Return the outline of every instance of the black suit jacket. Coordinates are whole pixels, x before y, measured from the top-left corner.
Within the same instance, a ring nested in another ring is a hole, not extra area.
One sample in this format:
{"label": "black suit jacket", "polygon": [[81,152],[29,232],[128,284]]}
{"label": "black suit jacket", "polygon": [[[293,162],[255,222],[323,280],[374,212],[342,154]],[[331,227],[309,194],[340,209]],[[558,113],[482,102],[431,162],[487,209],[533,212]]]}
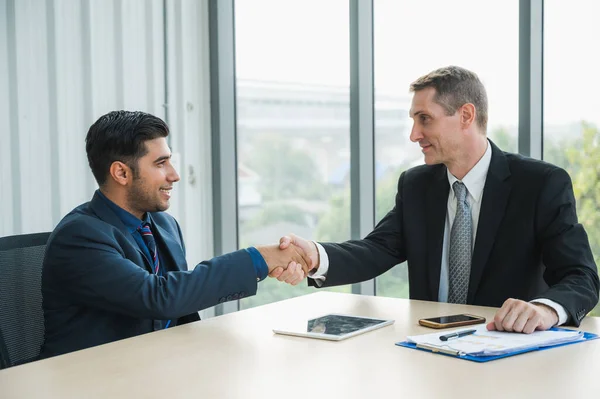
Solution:
{"label": "black suit jacket", "polygon": [[244,249],[200,263],[192,271],[188,271],[183,240],[179,226],[174,218],[163,212],[151,213],[152,228],[161,256],[161,266],[169,271],[163,278],[151,273],[151,266],[131,234],[107,204],[96,194],[91,201],[76,208],[61,221],[52,234],[48,242],[42,272],[42,287],[45,324],[45,339],[41,357],[48,357],[154,331],[160,325],[154,320],[172,320],[178,324],[199,320],[197,311],[219,303],[255,294],[257,289],[256,272],[249,254]]}
{"label": "black suit jacket", "polygon": [[[543,297],[561,304],[570,316],[569,321],[576,325],[597,304],[600,282],[585,230],[577,220],[575,199],[570,178],[564,170],[548,163],[501,151],[490,141],[492,148],[492,158],[485,183],[472,261],[467,304],[500,307],[507,298],[527,300]],[[408,261],[410,298],[414,299],[438,301],[442,249],[449,190],[446,167],[441,164],[432,166],[424,165],[407,170],[400,176],[395,206],[365,239],[349,241],[341,244],[323,243],[331,264],[323,286],[354,283],[370,279],[380,275],[398,263]]]}

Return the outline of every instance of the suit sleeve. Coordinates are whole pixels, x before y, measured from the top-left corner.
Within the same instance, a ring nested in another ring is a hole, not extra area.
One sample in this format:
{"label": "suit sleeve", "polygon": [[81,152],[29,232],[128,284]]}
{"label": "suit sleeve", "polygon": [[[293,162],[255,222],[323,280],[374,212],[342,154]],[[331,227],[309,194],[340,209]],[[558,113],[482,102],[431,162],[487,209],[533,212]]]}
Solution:
{"label": "suit sleeve", "polygon": [[162,276],[153,275],[125,257],[122,249],[111,235],[77,223],[72,223],[63,227],[52,239],[48,246],[44,273],[49,277],[52,287],[59,287],[56,295],[63,296],[69,300],[92,307],[139,318],[164,319],[175,319],[215,305],[221,302],[255,294],[257,289],[256,274],[249,254],[244,250],[238,251],[201,262],[193,270],[169,272]]}
{"label": "suit sleeve", "polygon": [[[355,283],[371,279],[384,273],[394,266],[406,260],[406,254],[403,236],[403,204],[402,193],[404,178],[404,173],[400,176],[394,208],[384,217],[367,237],[361,240],[351,240],[340,244],[332,243],[321,243],[326,251],[329,259],[329,267],[325,281],[319,287],[323,287]],[[315,286],[315,281],[309,278],[309,284]]]}
{"label": "suit sleeve", "polygon": [[598,273],[586,233],[582,225],[577,221],[576,205],[570,177],[563,169],[558,168],[550,171],[546,177],[546,181],[542,189],[537,207],[536,224],[537,234],[541,248],[542,260],[546,267],[544,278],[551,288],[539,297],[550,299],[562,305],[570,316],[569,322],[578,326],[583,317],[597,304],[600,285]]}

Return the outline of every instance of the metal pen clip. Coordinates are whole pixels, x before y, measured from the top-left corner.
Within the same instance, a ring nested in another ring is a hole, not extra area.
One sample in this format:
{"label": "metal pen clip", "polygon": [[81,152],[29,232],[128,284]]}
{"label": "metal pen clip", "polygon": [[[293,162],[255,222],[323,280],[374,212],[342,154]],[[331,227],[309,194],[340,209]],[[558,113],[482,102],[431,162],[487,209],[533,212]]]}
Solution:
{"label": "metal pen clip", "polygon": [[467,353],[457,350],[453,349],[444,345],[445,347],[441,346],[437,346],[426,344],[425,344],[420,343],[415,346],[418,348],[425,349],[434,352],[438,352],[455,356],[465,356],[466,354]]}

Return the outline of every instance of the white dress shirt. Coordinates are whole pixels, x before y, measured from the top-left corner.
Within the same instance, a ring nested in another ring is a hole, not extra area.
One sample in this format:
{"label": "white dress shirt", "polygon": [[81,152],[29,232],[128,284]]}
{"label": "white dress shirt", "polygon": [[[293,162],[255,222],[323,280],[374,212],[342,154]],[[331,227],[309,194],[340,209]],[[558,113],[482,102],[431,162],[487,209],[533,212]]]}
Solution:
{"label": "white dress shirt", "polygon": [[[476,241],[476,235],[484,188],[488,171],[491,161],[492,154],[491,147],[488,142],[487,149],[483,156],[471,170],[466,174],[462,180],[467,189],[467,201],[471,209],[473,234],[473,251]],[[449,252],[450,234],[452,226],[456,213],[456,198],[452,186],[458,179],[447,170],[447,174],[450,187],[447,205],[443,243],[441,266],[440,281],[438,295],[438,302],[447,302],[449,286]],[[326,252],[324,248],[321,244],[315,242],[319,252],[320,260],[320,264],[317,271],[308,276],[314,279],[319,286],[325,281],[329,265],[329,260]],[[534,301],[549,306],[557,312],[559,320],[558,325],[564,324],[568,318],[566,311],[563,306],[551,300],[545,298],[541,298]]]}

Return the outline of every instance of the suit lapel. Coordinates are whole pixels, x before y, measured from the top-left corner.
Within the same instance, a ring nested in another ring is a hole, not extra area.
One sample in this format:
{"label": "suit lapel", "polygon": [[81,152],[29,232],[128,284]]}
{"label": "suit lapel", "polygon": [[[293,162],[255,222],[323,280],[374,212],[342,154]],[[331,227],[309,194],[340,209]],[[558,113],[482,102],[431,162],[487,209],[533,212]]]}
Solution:
{"label": "suit lapel", "polygon": [[429,188],[426,195],[426,224],[427,260],[429,279],[430,298],[433,300],[438,300],[438,296],[440,277],[442,252],[447,205],[449,190],[446,168],[441,166],[438,171],[434,172],[432,184]]}
{"label": "suit lapel", "polygon": [[156,232],[158,237],[164,244],[167,249],[168,254],[163,254],[163,256],[168,256],[171,258],[172,264],[176,266],[177,270],[182,270],[181,265],[186,264],[185,256],[181,244],[176,239],[169,231],[158,224],[157,221],[150,216],[153,222],[152,224]]}
{"label": "suit lapel", "polygon": [[467,301],[468,304],[472,304],[496,237],[497,231],[504,216],[506,207],[512,186],[510,179],[510,171],[508,166],[508,162],[503,152],[490,141],[492,148],[492,157],[485,184],[482,198],[475,244],[471,265],[471,271]]}

